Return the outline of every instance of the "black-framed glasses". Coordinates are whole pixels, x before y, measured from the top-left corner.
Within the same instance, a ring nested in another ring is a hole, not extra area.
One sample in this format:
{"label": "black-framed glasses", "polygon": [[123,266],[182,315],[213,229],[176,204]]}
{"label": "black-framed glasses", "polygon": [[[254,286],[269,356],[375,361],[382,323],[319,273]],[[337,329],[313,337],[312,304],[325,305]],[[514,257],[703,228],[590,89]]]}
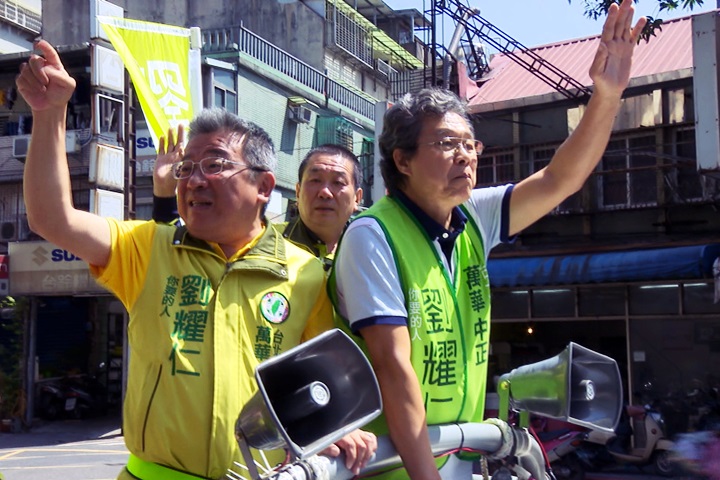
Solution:
{"label": "black-framed glasses", "polygon": [[[197,164],[205,177],[218,175],[224,171],[232,171],[238,173],[246,170],[263,171],[259,168],[250,166],[246,164],[229,160],[221,157],[206,157],[197,162],[190,160],[184,160],[177,162],[172,165],[172,172],[175,179],[179,180],[189,178],[192,174]],[[245,167],[243,168],[237,168],[236,166]]]}
{"label": "black-framed glasses", "polygon": [[437,141],[425,143],[428,145],[435,146],[444,152],[451,152],[456,153],[461,147],[466,154],[481,156],[484,146],[480,140],[456,137],[445,137]]}

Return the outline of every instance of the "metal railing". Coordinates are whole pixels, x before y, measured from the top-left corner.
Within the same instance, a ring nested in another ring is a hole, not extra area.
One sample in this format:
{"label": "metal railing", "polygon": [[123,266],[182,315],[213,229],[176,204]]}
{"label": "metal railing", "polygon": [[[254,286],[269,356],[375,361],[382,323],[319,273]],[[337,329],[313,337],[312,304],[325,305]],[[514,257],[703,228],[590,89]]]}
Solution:
{"label": "metal railing", "polygon": [[39,14],[31,10],[25,8],[10,0],[0,0],[0,18],[36,33],[40,33],[42,25],[42,19]]}
{"label": "metal railing", "polygon": [[375,101],[370,99],[368,95],[357,92],[331,79],[326,75],[241,26],[203,30],[203,53],[211,54],[232,51],[239,51],[251,57],[284,74],[303,85],[321,94],[327,98],[369,119],[374,119]]}

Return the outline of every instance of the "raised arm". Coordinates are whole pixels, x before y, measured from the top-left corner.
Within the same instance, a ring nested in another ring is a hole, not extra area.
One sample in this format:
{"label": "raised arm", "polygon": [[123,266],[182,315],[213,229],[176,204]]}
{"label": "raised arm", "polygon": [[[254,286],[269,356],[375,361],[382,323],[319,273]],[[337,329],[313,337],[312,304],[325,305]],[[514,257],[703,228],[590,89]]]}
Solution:
{"label": "raised arm", "polygon": [[57,53],[48,42],[42,40],[35,45],[41,55],[32,54],[27,63],[22,64],[16,82],[19,91],[32,110],[33,118],[32,134],[25,164],[23,185],[28,222],[31,229],[48,241],[73,253],[93,265],[104,266],[107,262],[110,250],[110,230],[107,222],[104,218],[74,208],[67,157],[65,151],[65,132],[67,104],[75,88],[75,81],[64,68]]}
{"label": "raised arm", "polygon": [[621,5],[613,4],[610,8],[602,32],[599,46],[589,72],[594,84],[594,90],[582,119],[572,134],[558,149],[548,166],[515,185],[510,202],[510,234],[514,235],[549,212],[569,196],[578,191],[592,172],[601,158],[610,136],[615,117],[620,107],[620,100],[629,80],[633,52],[639,36],[646,22],[646,18],[640,18],[633,28],[632,23],[634,12],[631,0],[623,0]]}

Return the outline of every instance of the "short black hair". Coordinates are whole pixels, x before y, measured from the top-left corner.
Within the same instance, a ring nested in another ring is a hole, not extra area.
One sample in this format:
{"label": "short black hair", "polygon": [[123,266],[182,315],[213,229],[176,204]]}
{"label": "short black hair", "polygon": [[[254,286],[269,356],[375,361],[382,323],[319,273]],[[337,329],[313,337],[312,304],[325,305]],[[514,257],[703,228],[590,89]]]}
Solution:
{"label": "short black hair", "polygon": [[313,148],[308,152],[299,165],[298,174],[298,183],[301,183],[305,171],[308,165],[315,155],[320,155],[339,156],[349,161],[353,167],[353,173],[352,178],[355,189],[360,188],[363,180],[362,170],[359,159],[352,151],[342,146],[334,144],[324,144]]}

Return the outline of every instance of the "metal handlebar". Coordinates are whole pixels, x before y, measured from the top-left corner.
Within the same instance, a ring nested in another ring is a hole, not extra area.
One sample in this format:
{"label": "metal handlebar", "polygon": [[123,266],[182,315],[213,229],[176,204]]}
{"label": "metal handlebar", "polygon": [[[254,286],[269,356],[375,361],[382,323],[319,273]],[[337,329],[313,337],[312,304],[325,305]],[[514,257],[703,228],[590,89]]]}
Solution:
{"label": "metal handlebar", "polygon": [[[513,457],[518,461],[513,468],[513,472],[521,480],[533,479],[546,480],[545,461],[542,449],[534,438],[527,430],[513,427],[499,420],[492,423],[470,423],[429,426],[428,431],[434,456],[438,456],[462,450],[482,453],[493,459]],[[345,467],[343,455],[334,458],[314,455],[303,460],[298,460],[283,466],[267,476],[263,475],[263,479],[272,480],[348,480],[356,476]],[[378,449],[360,474],[362,476],[397,465],[401,466],[402,462],[389,437],[383,436],[378,438]],[[242,479],[239,474],[229,471],[227,479]]]}

